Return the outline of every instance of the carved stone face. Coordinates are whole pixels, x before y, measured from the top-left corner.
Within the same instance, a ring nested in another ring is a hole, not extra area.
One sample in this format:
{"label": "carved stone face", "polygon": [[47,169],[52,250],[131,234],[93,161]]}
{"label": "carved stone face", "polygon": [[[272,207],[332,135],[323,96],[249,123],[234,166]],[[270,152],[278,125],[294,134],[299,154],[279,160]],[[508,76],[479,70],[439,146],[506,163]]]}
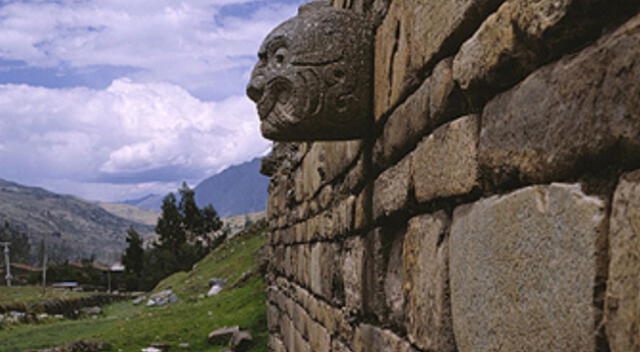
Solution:
{"label": "carved stone face", "polygon": [[353,12],[330,7],[323,1],[316,1],[301,6],[297,16],[283,23],[271,32],[264,41],[258,53],[259,60],[254,69],[247,90],[248,96],[256,102],[261,122],[261,131],[266,138],[285,141],[338,140],[361,138],[366,132],[370,120],[372,83],[372,29],[363,18]]}

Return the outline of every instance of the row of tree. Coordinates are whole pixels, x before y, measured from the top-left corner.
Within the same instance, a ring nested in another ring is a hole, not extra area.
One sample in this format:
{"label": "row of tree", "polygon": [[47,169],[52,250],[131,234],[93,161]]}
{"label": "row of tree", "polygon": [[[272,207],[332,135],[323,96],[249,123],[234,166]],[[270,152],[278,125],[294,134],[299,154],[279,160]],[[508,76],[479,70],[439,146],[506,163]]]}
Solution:
{"label": "row of tree", "polygon": [[193,265],[224,240],[225,234],[214,235],[223,225],[212,205],[208,205],[201,209],[197,205],[195,201],[195,192],[184,183],[178,190],[178,196],[170,192],[163,200],[162,213],[157,223],[155,230],[159,237],[157,241],[145,248],[143,238],[132,228],[128,229],[126,241],[128,245],[122,257],[122,263],[125,267],[125,285],[127,290],[150,290],[162,279],[176,272],[190,270]]}

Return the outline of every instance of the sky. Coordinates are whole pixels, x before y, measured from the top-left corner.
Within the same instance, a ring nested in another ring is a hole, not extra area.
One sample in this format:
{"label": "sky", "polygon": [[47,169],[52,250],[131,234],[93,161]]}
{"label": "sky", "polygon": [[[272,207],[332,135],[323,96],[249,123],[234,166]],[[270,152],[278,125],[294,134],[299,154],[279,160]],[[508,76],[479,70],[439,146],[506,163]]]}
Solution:
{"label": "sky", "polygon": [[260,136],[258,118],[254,105],[244,94],[261,40],[279,23],[294,15],[302,0],[0,0],[0,178],[92,200],[118,201],[174,191],[184,180],[194,187],[200,181],[228,167],[268,153],[271,143]]}

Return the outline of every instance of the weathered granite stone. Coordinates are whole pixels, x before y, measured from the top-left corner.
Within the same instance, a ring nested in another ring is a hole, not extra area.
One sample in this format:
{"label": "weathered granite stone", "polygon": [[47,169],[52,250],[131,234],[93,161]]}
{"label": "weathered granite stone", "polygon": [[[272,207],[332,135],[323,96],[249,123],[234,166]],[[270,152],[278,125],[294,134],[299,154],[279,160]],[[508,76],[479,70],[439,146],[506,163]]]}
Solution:
{"label": "weathered granite stone", "polygon": [[216,345],[228,345],[232,339],[234,335],[240,331],[239,326],[234,326],[232,327],[228,327],[215,330],[211,332],[208,336],[208,340],[209,344]]}
{"label": "weathered granite stone", "polygon": [[353,229],[354,223],[354,212],[355,196],[350,196],[345,199],[341,201],[333,208],[331,212],[332,222],[333,226],[332,231],[335,235],[344,235],[349,233]]}
{"label": "weathered granite stone", "polygon": [[403,241],[406,230],[404,226],[392,227],[379,227],[370,232],[364,239],[365,250],[364,256],[362,303],[364,312],[375,316],[379,321],[399,325],[404,322],[404,306],[405,300],[402,290],[403,279],[402,256]]}
{"label": "weathered granite stone", "polygon": [[311,288],[312,292],[323,297],[328,300],[333,299],[333,286],[336,281],[339,272],[337,262],[337,252],[336,245],[332,243],[318,242],[311,246],[310,266]]}
{"label": "weathered granite stone", "polygon": [[381,136],[375,140],[373,156],[374,158],[373,164],[378,168],[385,168],[390,166],[395,160],[403,155],[424,133],[425,128],[429,120],[429,96],[431,85],[428,79],[412,95],[391,114],[385,124]]}
{"label": "weathered granite stone", "polygon": [[454,61],[454,76],[462,88],[485,96],[517,82],[542,64],[566,51],[579,46],[597,33],[606,25],[611,25],[625,16],[634,13],[633,7],[637,7],[637,1],[628,0],[620,1],[613,4],[609,1],[599,0],[511,0],[504,3],[495,14],[489,17],[471,39],[464,43]]}
{"label": "weathered granite stone", "polygon": [[362,144],[361,140],[354,140],[352,141],[344,141],[322,142],[313,143],[320,145],[323,150],[323,170],[324,178],[327,182],[331,182],[338,176],[346,171],[350,165],[354,163],[360,152]]}
{"label": "weathered granite stone", "polygon": [[410,220],[404,242],[403,257],[404,283],[403,287],[406,298],[406,325],[410,341],[423,350],[444,352],[456,350],[451,317],[449,279],[449,246],[448,233],[449,220],[445,212],[439,212],[434,215],[423,215],[415,217]]}
{"label": "weathered granite stone", "polygon": [[287,314],[281,314],[281,321],[280,325],[281,329],[282,341],[286,349],[287,350],[292,349],[295,344],[295,329],[291,320]]}
{"label": "weathered granite stone", "polygon": [[364,313],[373,315],[384,319],[386,315],[386,303],[384,297],[384,282],[386,270],[385,249],[384,243],[385,237],[382,228],[376,228],[368,233],[364,239],[365,250],[364,251],[365,256],[364,261],[363,276],[362,307]]}
{"label": "weathered granite stone", "polygon": [[331,351],[334,352],[352,352],[345,344],[340,341],[336,339],[334,339],[332,340]]}
{"label": "weathered granite stone", "polygon": [[425,202],[437,198],[441,198],[465,194],[469,192],[478,185],[478,173],[477,150],[479,135],[479,119],[475,114],[457,119],[439,128],[421,142],[412,154],[411,175],[415,191],[415,195],[418,202]]}
{"label": "weathered granite stone", "polygon": [[276,305],[270,304],[268,304],[267,314],[269,331],[272,333],[280,331],[279,330],[280,312]]}
{"label": "weathered granite stone", "polygon": [[360,237],[356,237],[346,240],[343,247],[342,266],[342,276],[344,281],[345,301],[346,308],[350,311],[360,311],[362,308],[363,280],[364,260],[364,240]]}
{"label": "weathered granite stone", "polygon": [[267,176],[273,176],[279,171],[283,173],[288,173],[294,165],[293,165],[296,161],[296,154],[298,153],[299,143],[287,142],[277,142],[273,144],[271,153],[266,157],[261,160],[261,165],[260,172]]}
{"label": "weathered granite stone", "polygon": [[365,157],[362,153],[353,167],[349,169],[344,178],[344,180],[341,184],[338,191],[342,194],[356,194],[358,189],[359,190],[363,188],[366,182],[368,174],[368,168],[365,166],[369,159],[365,163]]}
{"label": "weathered granite stone", "polygon": [[405,208],[409,202],[409,196],[412,187],[410,174],[411,168],[411,155],[408,155],[397,164],[380,174],[374,183],[373,194],[373,218],[376,219],[383,216],[388,216],[393,213]]}
{"label": "weathered granite stone", "polygon": [[292,351],[309,352],[314,352],[308,342],[307,342],[299,331],[295,329],[295,325],[294,324],[293,331],[293,338],[294,344],[289,346],[288,350]]}
{"label": "weathered granite stone", "polygon": [[372,224],[373,220],[373,186],[369,184],[357,195],[354,206],[354,230],[360,230],[364,229],[368,227]]}
{"label": "weathered granite stone", "polygon": [[403,290],[404,275],[403,264],[403,255],[404,229],[395,233],[390,245],[385,274],[384,279],[384,296],[387,312],[384,317],[383,321],[387,321],[396,326],[402,326],[404,323],[405,296]]}
{"label": "weathered granite stone", "polygon": [[419,72],[431,65],[438,59],[453,54],[462,43],[503,0],[467,0],[463,1],[449,0],[438,1],[422,0],[409,0],[405,1],[392,1],[389,11],[376,33],[375,82],[375,116],[377,120],[403,97],[407,89],[420,83]]}
{"label": "weathered granite stone", "polygon": [[373,156],[373,162],[374,166],[381,169],[386,168],[409,151],[425,134],[443,122],[451,118],[464,109],[465,105],[458,92],[453,81],[451,67],[453,59],[449,58],[442,61],[436,65],[431,76],[424,81],[417,91],[410,95],[389,117],[384,126],[382,134],[375,142]]}
{"label": "weathered granite stone", "polygon": [[293,313],[291,317],[293,323],[296,328],[296,330],[300,332],[303,337],[308,340],[309,338],[309,332],[311,328],[311,319],[306,311],[301,305],[297,304],[294,299],[293,309]]}
{"label": "weathered granite stone", "polygon": [[610,263],[606,297],[606,329],[610,347],[612,352],[640,351],[640,190],[640,172],[636,171],[622,176],[615,193],[613,200],[609,239],[610,253]]}
{"label": "weathered granite stone", "polygon": [[269,337],[268,348],[269,346],[269,351],[274,352],[287,352],[286,347],[285,347],[283,342],[282,341],[278,336],[274,334],[270,334]]}
{"label": "weathered granite stone", "polygon": [[392,1],[389,11],[376,33],[374,63],[375,70],[374,85],[374,117],[377,122],[400,98],[407,86],[417,85],[418,80],[410,75],[410,54],[408,32],[401,26],[406,25],[405,20],[406,15],[405,11],[407,1]]}
{"label": "weathered granite stone", "polygon": [[483,111],[479,148],[479,161],[483,169],[500,183],[504,175],[515,174],[529,182],[545,182],[569,175],[578,168],[618,148],[614,155],[638,160],[638,153],[633,151],[640,147],[640,51],[640,16],[636,16],[622,27],[577,55],[547,66],[532,74],[518,86],[492,100]]}
{"label": "weathered granite stone", "polygon": [[503,196],[495,196],[456,209],[450,236],[450,275],[453,324],[459,352],[484,351],[596,351],[596,310],[594,303],[596,279],[603,271],[601,259],[605,257],[607,223],[605,202],[598,198],[584,195],[578,185],[554,184],[548,186],[534,186],[525,188]]}
{"label": "weathered granite stone", "polygon": [[372,26],[364,17],[353,12],[332,7],[325,1],[314,1],[301,6],[298,15],[280,25],[268,35],[259,51],[259,61],[255,67],[246,94],[256,102],[261,120],[261,131],[265,137],[275,140],[334,140],[359,138],[366,134],[370,118],[373,36]]}
{"label": "weathered granite stone", "polygon": [[306,155],[302,162],[299,170],[300,174],[296,179],[296,193],[298,201],[307,200],[311,199],[320,188],[322,185],[324,180],[323,175],[323,149],[321,145],[314,144]]}
{"label": "weathered granite stone", "polygon": [[331,348],[331,337],[326,329],[321,325],[317,323],[310,320],[309,343],[312,352],[329,352]]}
{"label": "weathered granite stone", "polygon": [[376,351],[393,352],[417,352],[408,342],[403,340],[391,331],[366,324],[362,324],[357,327],[353,344],[354,352],[372,352]]}
{"label": "weathered granite stone", "polygon": [[230,345],[233,352],[244,352],[248,351],[253,345],[253,337],[249,332],[245,331],[240,331],[234,335]]}

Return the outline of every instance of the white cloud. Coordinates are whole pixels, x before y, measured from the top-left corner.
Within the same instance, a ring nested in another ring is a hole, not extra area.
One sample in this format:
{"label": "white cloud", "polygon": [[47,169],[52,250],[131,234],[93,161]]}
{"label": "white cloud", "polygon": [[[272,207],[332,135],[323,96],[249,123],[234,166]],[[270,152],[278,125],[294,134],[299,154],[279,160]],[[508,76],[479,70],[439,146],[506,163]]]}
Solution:
{"label": "white cloud", "polygon": [[107,90],[99,91],[84,88],[62,89],[39,88],[22,85],[0,85],[0,139],[3,145],[0,162],[4,169],[2,173],[13,179],[42,183],[45,179],[53,187],[83,183],[112,184],[114,189],[134,191],[144,189],[143,185],[158,185],[174,184],[184,179],[191,182],[212,174],[232,164],[248,160],[268,149],[269,143],[260,136],[258,119],[252,103],[243,97],[235,96],[220,102],[204,102],[195,98],[181,87],[165,83],[135,83],[127,79],[115,80]]}
{"label": "white cloud", "polygon": [[[193,92],[228,82],[227,77],[215,75],[225,71],[246,69],[253,64],[253,59],[260,42],[267,32],[278,23],[294,14],[297,4],[270,1],[228,0],[193,0],[187,1],[165,0],[104,0],[82,1],[63,0],[54,3],[13,1],[0,6],[0,58],[23,61],[35,67],[55,67],[62,65],[79,68],[95,65],[126,66],[140,69],[138,80],[167,81],[181,85]],[[243,17],[219,16],[223,6],[243,3],[254,3],[254,10]],[[238,76],[235,89],[240,89],[243,84]]]}
{"label": "white cloud", "polygon": [[[0,1],[0,60],[16,60],[21,69],[46,68],[60,75],[60,81],[77,72],[85,76],[104,74],[108,79],[95,81],[108,82],[117,77],[108,88],[99,90],[85,88],[55,89],[75,84],[56,84],[57,76],[49,80],[34,80],[51,88],[6,84],[0,86],[0,177],[95,199],[117,200],[173,190],[183,180],[193,183],[230,165],[245,161],[266,151],[270,143],[260,137],[258,120],[253,104],[244,97],[244,89],[260,43],[269,31],[282,21],[295,14],[297,6],[305,0],[11,0]],[[0,75],[11,77],[13,66],[0,67]]]}

